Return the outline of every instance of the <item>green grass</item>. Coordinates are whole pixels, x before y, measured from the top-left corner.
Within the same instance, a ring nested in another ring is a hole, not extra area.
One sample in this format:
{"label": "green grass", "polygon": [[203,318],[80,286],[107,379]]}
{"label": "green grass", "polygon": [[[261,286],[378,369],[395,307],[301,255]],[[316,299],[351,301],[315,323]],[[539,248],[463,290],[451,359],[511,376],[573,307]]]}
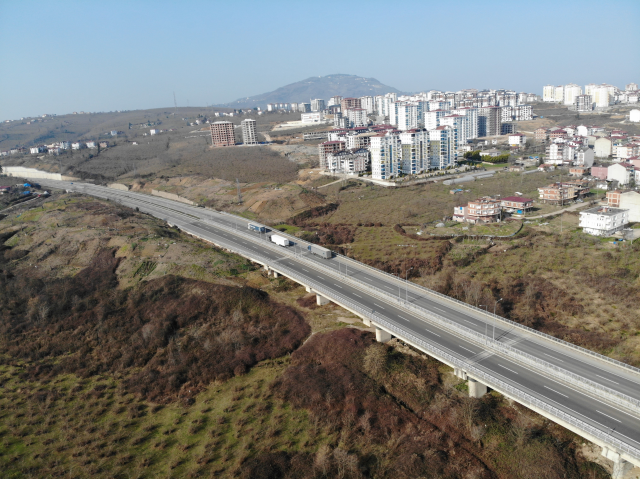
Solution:
{"label": "green grass", "polygon": [[285,224],[281,224],[279,225],[273,226],[273,229],[283,231],[288,234],[293,235],[297,232],[301,230],[301,228],[299,227]]}

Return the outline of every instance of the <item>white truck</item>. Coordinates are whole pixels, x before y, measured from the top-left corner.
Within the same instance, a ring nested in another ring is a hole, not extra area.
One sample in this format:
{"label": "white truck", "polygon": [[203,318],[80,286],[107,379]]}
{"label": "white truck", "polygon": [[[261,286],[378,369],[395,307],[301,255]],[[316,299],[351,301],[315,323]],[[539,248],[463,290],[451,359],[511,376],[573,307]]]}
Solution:
{"label": "white truck", "polygon": [[288,239],[284,237],[279,235],[274,234],[270,236],[270,240],[277,245],[285,247],[290,245],[291,243]]}

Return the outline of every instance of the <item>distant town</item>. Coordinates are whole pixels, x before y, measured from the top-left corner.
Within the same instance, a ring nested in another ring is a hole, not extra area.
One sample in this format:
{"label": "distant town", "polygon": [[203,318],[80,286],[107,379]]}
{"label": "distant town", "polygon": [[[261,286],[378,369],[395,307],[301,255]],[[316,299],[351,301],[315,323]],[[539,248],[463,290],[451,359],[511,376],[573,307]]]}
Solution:
{"label": "distant town", "polygon": [[[640,221],[640,195],[635,188],[640,182],[640,136],[633,136],[623,130],[583,124],[537,128],[533,131],[519,131],[519,124],[540,118],[533,110],[547,104],[554,104],[576,112],[607,112],[613,105],[637,105],[640,92],[636,83],[628,83],[624,89],[606,84],[544,86],[541,98],[537,94],[507,90],[483,90],[469,89],[453,92],[431,91],[410,95],[391,93],[376,96],[346,97],[338,96],[298,103],[270,103],[263,108],[216,111],[187,123],[191,126],[209,128],[211,148],[260,145],[255,118],[244,118],[238,126],[222,117],[300,113],[300,119],[279,124],[277,130],[301,130],[300,139],[317,143],[318,165],[325,174],[357,177],[384,186],[397,186],[409,182],[436,177],[451,185],[492,175],[494,171],[484,172],[484,165],[504,164],[504,170],[524,174],[559,169],[561,180],[549,185],[540,185],[538,199],[525,198],[518,194],[505,198],[487,196],[454,208],[451,219],[472,224],[498,222],[511,217],[525,217],[533,208],[534,201],[563,206],[582,201],[595,189],[607,191],[607,201],[581,213],[580,225],[587,234],[610,236],[625,229],[627,223]],[[113,145],[105,137],[117,138],[123,131],[105,131],[100,140],[60,141],[47,145],[14,148],[0,152],[0,156],[49,154],[59,156],[64,150],[105,149]],[[129,129],[150,129],[142,136],[153,136],[165,133],[155,122],[129,125]],[[640,109],[631,109],[625,120],[631,123],[640,123]],[[20,119],[28,124],[51,120],[56,115],[43,115],[36,118]],[[240,128],[243,142],[237,143],[235,128]],[[5,172],[11,174],[11,166],[5,166]],[[452,189],[453,194],[464,190]]]}

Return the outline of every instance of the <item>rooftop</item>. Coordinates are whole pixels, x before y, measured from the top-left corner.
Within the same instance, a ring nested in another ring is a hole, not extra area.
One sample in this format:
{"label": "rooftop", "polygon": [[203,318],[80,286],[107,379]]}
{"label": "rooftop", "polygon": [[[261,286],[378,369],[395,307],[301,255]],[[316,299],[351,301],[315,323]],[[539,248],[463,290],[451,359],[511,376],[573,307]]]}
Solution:
{"label": "rooftop", "polygon": [[608,216],[613,216],[629,210],[618,208],[614,208],[606,206],[598,206],[593,208],[591,208],[583,211],[579,214],[592,214]]}

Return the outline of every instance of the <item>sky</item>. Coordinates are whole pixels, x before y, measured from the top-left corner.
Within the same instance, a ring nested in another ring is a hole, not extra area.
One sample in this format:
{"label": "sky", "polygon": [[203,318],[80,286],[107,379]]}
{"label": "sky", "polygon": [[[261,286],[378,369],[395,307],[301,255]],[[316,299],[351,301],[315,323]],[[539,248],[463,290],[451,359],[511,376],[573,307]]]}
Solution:
{"label": "sky", "polygon": [[74,111],[106,111],[172,107],[174,91],[178,106],[207,106],[263,93],[309,77],[340,73],[371,77],[402,91],[415,92],[433,89],[453,91],[464,88],[505,88],[542,94],[543,84],[608,83],[624,88],[625,83],[640,83],[640,0],[479,1],[475,0],[357,1],[249,1],[245,0],[173,1],[156,0],[64,1],[0,0],[0,120],[51,113],[62,114]]}

